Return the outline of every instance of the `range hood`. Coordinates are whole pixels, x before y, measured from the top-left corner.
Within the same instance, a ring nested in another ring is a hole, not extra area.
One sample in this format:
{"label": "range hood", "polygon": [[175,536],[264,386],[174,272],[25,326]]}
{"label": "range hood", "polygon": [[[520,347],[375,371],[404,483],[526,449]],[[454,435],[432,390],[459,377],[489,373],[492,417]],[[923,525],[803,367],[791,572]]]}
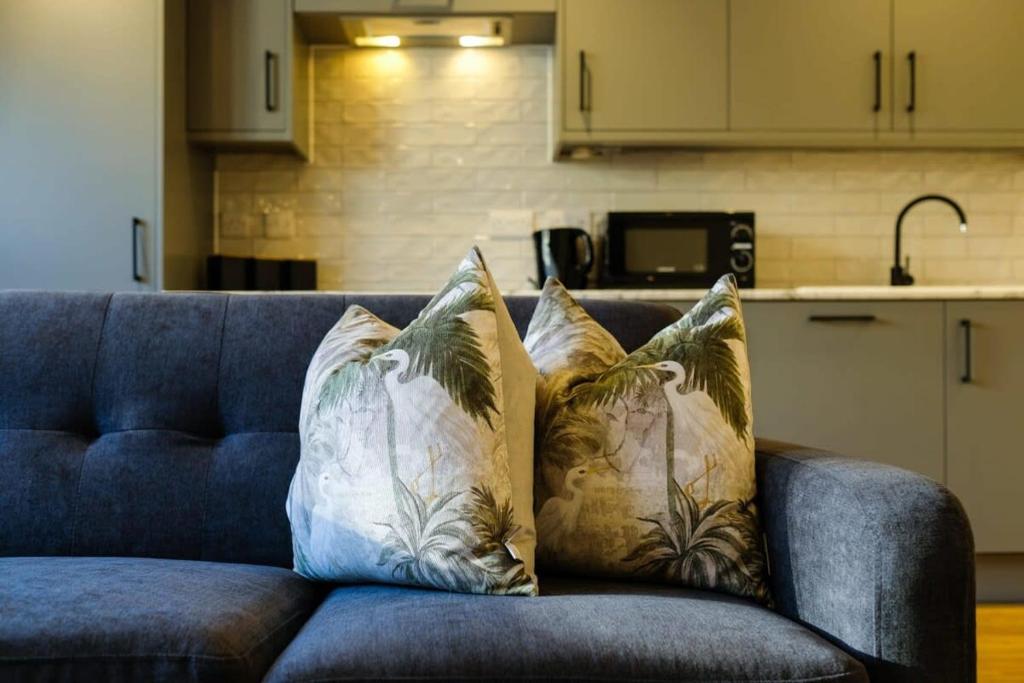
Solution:
{"label": "range hood", "polygon": [[555,28],[555,0],[295,0],[296,20],[307,41],[314,44],[347,45],[357,47],[496,47],[515,44],[553,44]]}

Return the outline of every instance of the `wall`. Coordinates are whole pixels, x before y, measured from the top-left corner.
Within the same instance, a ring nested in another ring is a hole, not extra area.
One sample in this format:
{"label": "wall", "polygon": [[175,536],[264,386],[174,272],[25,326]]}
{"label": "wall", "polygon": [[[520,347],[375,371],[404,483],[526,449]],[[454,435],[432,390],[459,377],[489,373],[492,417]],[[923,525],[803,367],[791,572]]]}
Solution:
{"label": "wall", "polygon": [[219,248],[224,254],[318,258],[321,288],[357,290],[419,290],[436,288],[472,243],[480,244],[502,288],[522,289],[535,274],[529,233],[537,226],[586,223],[595,233],[601,230],[602,214],[610,210],[752,210],[757,213],[758,285],[887,284],[895,216],[907,201],[924,192],[949,193],[966,208],[972,230],[960,236],[954,214],[942,205],[921,205],[905,223],[905,250],[920,284],[1024,282],[1024,157],[1023,153],[900,151],[663,151],[632,153],[580,162],[550,163],[546,146],[551,62],[549,47],[518,47],[494,50],[406,50],[394,51],[317,49],[315,60],[315,158],[309,166],[287,156],[220,154],[217,159]]}
{"label": "wall", "polygon": [[186,129],[186,74],[185,3],[171,1],[164,4],[164,62],[163,201],[162,288],[174,290],[202,289],[205,285],[206,256],[212,251],[213,159],[209,151],[188,143]]}

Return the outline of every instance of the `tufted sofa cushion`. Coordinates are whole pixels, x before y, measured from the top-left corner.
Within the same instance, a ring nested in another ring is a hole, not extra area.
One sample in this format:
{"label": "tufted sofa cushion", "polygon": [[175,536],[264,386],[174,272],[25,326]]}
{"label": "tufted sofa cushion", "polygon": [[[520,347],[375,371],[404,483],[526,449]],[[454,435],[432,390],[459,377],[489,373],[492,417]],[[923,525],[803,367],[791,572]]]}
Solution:
{"label": "tufted sofa cushion", "polygon": [[[297,424],[304,371],[321,338],[350,304],[361,304],[395,326],[405,327],[429,299],[425,296],[319,294],[113,294],[30,292],[0,292],[0,516],[0,555],[68,555],[157,557],[291,566],[290,532],[283,505],[299,452]],[[592,315],[631,351],[679,316],[673,309],[649,303],[585,302]],[[512,317],[522,335],[536,302],[534,296],[508,300]]]}

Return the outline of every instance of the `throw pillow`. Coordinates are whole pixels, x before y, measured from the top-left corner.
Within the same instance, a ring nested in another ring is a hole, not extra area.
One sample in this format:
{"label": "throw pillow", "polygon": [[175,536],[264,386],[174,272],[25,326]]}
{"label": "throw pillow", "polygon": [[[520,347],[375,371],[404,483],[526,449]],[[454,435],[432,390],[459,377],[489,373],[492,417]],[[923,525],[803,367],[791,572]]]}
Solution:
{"label": "throw pillow", "polygon": [[755,481],[750,388],[743,321],[735,280],[726,275],[690,311],[629,356],[554,279],[546,283],[524,342],[542,377],[538,385],[536,502],[539,563],[549,570],[623,578],[654,579],[768,600],[762,537],[754,503]]}
{"label": "throw pillow", "polygon": [[533,570],[535,535],[532,510],[533,426],[536,373],[480,253],[474,248],[446,284],[406,329],[399,331],[360,307],[352,306],[324,338],[307,371],[300,418],[301,457],[290,488],[287,509],[292,526],[295,570],[309,578],[348,582],[389,582],[476,593],[536,595],[537,585]]}

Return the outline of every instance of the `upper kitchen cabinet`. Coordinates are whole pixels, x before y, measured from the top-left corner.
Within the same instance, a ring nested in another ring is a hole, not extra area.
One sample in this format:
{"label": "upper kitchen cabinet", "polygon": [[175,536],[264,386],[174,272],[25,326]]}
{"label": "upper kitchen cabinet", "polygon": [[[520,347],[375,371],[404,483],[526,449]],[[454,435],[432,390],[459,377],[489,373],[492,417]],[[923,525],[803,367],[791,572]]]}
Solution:
{"label": "upper kitchen cabinet", "polygon": [[735,131],[790,132],[853,132],[872,133],[892,126],[889,77],[891,0],[730,0],[730,89],[731,129]]}
{"label": "upper kitchen cabinet", "polygon": [[33,0],[25,2],[0,2],[0,202],[0,288],[114,291],[202,288],[205,259],[212,247],[212,160],[207,152],[193,148],[185,140],[185,10],[183,3],[158,0],[91,0],[85,3],[56,0]]}
{"label": "upper kitchen cabinet", "polygon": [[1005,133],[1024,134],[1024,89],[1019,87],[1024,68],[1024,42],[1020,39],[1024,26],[1024,1],[1011,0],[894,0],[895,122],[897,130],[928,134],[954,133],[977,134],[976,138],[983,141],[986,135]]}
{"label": "upper kitchen cabinet", "polygon": [[229,147],[291,149],[308,158],[310,145],[309,68],[309,51],[301,33],[294,23],[291,0],[190,0],[188,4],[188,125],[191,141]]}
{"label": "upper kitchen cabinet", "polygon": [[728,9],[726,0],[563,0],[559,3],[556,126],[562,144],[629,144],[682,138],[690,132],[727,130],[727,59]]}
{"label": "upper kitchen cabinet", "polygon": [[964,504],[974,529],[976,549],[980,552],[1024,552],[1024,516],[1020,512],[1020,493],[1024,478],[1024,460],[1021,456],[1024,428],[1020,415],[1024,400],[1024,358],[1020,353],[1024,340],[1024,301],[964,301],[947,303],[946,318],[947,484]]}

